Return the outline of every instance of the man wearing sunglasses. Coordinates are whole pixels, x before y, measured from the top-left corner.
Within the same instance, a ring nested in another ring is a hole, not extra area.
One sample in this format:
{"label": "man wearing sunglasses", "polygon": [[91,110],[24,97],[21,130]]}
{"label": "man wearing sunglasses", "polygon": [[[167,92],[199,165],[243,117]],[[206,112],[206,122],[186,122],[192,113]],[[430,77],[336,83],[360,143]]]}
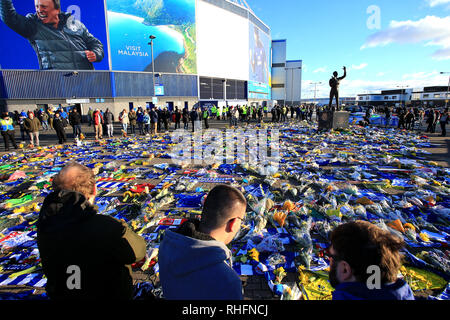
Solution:
{"label": "man wearing sunglasses", "polygon": [[159,263],[160,277],[164,298],[175,300],[242,300],[242,283],[238,275],[232,268],[231,253],[227,246],[233,239],[239,230],[246,213],[246,199],[240,191],[230,186],[220,184],[210,191],[204,203],[201,221],[193,220],[187,221],[175,231],[166,230],[159,251]]}
{"label": "man wearing sunglasses", "polygon": [[[357,221],[339,225],[330,235],[331,245],[329,249],[330,265],[329,279],[330,283],[335,289],[333,293],[333,300],[414,300],[413,292],[405,281],[397,278],[402,264],[400,252],[404,245],[403,240],[380,228],[375,225],[365,221]],[[372,270],[379,270],[379,281],[371,281],[378,275]],[[379,286],[373,285],[378,282]]]}

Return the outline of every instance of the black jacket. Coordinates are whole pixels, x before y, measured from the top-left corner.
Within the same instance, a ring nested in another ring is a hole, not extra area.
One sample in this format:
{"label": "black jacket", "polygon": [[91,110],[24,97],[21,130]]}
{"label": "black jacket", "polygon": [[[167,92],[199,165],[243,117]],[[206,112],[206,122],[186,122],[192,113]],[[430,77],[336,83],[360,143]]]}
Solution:
{"label": "black jacket", "polygon": [[[122,222],[109,216],[97,214],[97,209],[89,203],[83,195],[74,191],[60,190],[52,193],[46,197],[39,215],[37,226],[37,242],[43,269],[47,279],[46,292],[51,299],[131,299],[133,292],[131,272],[131,264],[145,258],[146,246],[145,240],[133,232]],[[78,266],[80,270],[81,288],[70,290],[67,285],[69,278],[74,273],[68,273],[68,266]]]}
{"label": "black jacket", "polygon": [[40,69],[79,70],[94,70],[93,64],[86,57],[85,50],[89,50],[94,52],[96,56],[96,62],[100,62],[104,56],[103,44],[91,34],[85,26],[79,21],[75,19],[69,19],[72,15],[68,13],[60,13],[59,17],[60,21],[56,30],[52,25],[43,23],[38,17],[36,13],[23,16],[17,13],[13,5],[11,0],[1,0],[1,18],[7,26],[28,40],[35,51],[38,57]]}
{"label": "black jacket", "polygon": [[64,125],[64,119],[60,117],[56,118],[56,116],[53,120],[53,128],[57,131],[63,131],[65,126]]}
{"label": "black jacket", "polygon": [[70,125],[74,126],[75,125],[80,125],[81,123],[82,118],[80,113],[76,112],[78,113],[71,112],[69,116],[69,121]]}

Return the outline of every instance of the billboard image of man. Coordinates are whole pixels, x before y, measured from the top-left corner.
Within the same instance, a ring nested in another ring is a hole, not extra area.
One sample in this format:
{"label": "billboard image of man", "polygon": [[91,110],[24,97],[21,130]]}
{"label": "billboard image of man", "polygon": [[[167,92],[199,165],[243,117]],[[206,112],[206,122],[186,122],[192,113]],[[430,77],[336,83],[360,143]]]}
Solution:
{"label": "billboard image of man", "polygon": [[267,72],[268,74],[267,58],[263,42],[261,40],[258,28],[254,27],[254,49],[251,53],[251,63],[252,71],[254,76],[254,80],[260,82],[267,83]]}
{"label": "billboard image of man", "polygon": [[37,55],[40,69],[47,70],[51,69],[62,70],[94,70],[93,62],[100,62],[104,56],[103,44],[88,31],[84,24],[72,17],[70,13],[61,12],[60,0],[35,0],[36,13],[30,13],[25,16],[18,14],[15,9],[11,0],[0,0],[0,17],[5,24],[14,31],[29,41]]}

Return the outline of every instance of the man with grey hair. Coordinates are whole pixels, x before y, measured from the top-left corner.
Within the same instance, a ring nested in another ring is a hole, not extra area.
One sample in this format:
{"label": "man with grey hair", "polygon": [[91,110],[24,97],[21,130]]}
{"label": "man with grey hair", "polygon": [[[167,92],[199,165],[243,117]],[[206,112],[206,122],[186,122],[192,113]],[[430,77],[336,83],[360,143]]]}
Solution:
{"label": "man with grey hair", "polygon": [[97,192],[95,177],[92,170],[75,162],[70,162],[53,179],[53,192],[46,197],[42,206],[37,224],[37,243],[44,273],[47,278],[46,292],[51,299],[79,299],[83,300],[104,299],[132,299],[133,291],[131,272],[131,264],[142,260],[146,254],[146,241],[129,228],[126,223],[106,215],[97,214],[97,208],[94,204]]}

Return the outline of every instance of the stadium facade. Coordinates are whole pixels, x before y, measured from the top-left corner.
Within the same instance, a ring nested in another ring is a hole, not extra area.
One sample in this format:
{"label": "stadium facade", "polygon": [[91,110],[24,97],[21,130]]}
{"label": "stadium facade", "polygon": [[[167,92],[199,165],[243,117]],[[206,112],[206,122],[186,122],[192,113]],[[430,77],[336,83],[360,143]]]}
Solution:
{"label": "stadium facade", "polygon": [[[272,102],[271,73],[272,42],[270,28],[258,18],[243,0],[169,0],[165,1],[149,0],[61,0],[61,11],[71,12],[75,20],[84,24],[91,34],[103,44],[104,56],[100,62],[93,63],[95,70],[43,70],[30,43],[2,21],[0,27],[4,48],[0,52],[0,107],[9,111],[33,110],[37,108],[76,107],[85,115],[89,107],[105,110],[109,108],[116,116],[124,109],[141,106],[176,107],[190,109],[194,106],[252,104],[265,105]],[[17,12],[24,16],[35,11],[33,0],[20,1],[13,0]],[[156,37],[150,46],[150,34]]]}

